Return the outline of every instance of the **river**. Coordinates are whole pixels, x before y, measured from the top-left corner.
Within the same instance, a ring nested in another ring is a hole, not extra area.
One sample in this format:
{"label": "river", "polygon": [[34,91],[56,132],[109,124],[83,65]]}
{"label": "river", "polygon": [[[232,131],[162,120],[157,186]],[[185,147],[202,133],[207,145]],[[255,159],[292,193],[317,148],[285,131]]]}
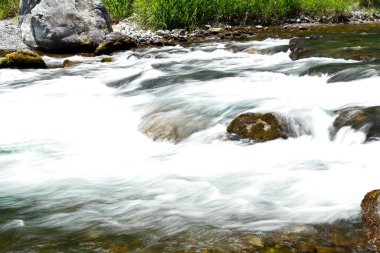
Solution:
{"label": "river", "polygon": [[[312,57],[295,60],[290,59],[289,39],[270,38],[262,41],[212,42],[183,46],[143,49],[114,54],[112,63],[100,63],[101,57],[72,56],[64,58],[44,56],[44,60],[52,67],[46,70],[0,70],[0,252],[124,252],[157,252],[172,252],[176,249],[212,247],[232,234],[241,232],[260,233],[291,227],[359,219],[361,200],[368,191],[379,188],[379,162],[377,158],[380,141],[365,142],[365,133],[346,127],[331,138],[332,124],[339,109],[355,106],[380,106],[378,91],[380,64],[376,61],[361,62],[343,57]],[[263,143],[233,139],[226,132],[226,128],[233,118],[245,112],[276,112],[293,117],[303,126],[303,134],[296,138],[281,139]],[[335,73],[330,66],[346,71],[343,81],[330,82]],[[69,68],[54,68],[66,59],[85,63]],[[358,32],[354,34],[365,40],[368,34],[379,41],[380,31],[374,32]],[[327,44],[338,37],[338,33],[324,40]],[[350,49],[357,50],[364,48],[352,42]]]}

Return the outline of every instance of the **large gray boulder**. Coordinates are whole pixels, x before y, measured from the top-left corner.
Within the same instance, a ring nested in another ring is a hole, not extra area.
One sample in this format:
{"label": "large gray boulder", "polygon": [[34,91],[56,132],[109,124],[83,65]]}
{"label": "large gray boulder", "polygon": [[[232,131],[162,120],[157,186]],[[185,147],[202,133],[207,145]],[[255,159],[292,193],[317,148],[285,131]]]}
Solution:
{"label": "large gray boulder", "polygon": [[21,28],[22,38],[25,44],[31,47],[42,51],[59,53],[66,52],[93,51],[103,40],[106,34],[112,31],[110,23],[110,18],[101,0],[20,0],[19,15],[19,23]]}

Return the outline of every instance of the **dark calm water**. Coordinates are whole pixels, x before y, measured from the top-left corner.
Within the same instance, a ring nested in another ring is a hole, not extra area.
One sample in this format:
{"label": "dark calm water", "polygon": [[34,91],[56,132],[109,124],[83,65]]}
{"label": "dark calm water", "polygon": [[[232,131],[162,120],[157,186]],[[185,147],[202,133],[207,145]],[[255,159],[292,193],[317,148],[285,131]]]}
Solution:
{"label": "dark calm water", "polygon": [[[360,202],[366,192],[379,187],[379,141],[365,143],[365,133],[347,127],[340,130],[333,140],[330,136],[330,130],[338,109],[354,106],[379,106],[380,65],[377,59],[380,51],[380,29],[373,28],[324,34],[316,39],[268,39],[263,41],[206,43],[197,45],[144,49],[116,54],[112,63],[100,63],[100,57],[73,56],[68,59],[86,63],[70,68],[53,68],[46,70],[0,70],[0,252],[172,252],[176,250],[200,252],[206,247],[218,247],[222,253],[224,244],[240,249],[232,235],[245,232],[261,233],[282,228],[333,222],[340,219],[353,220],[359,218]],[[255,144],[244,141],[231,141],[226,134],[226,127],[235,116],[247,112],[279,112],[293,117],[301,123],[305,134],[297,138]],[[290,57],[290,47],[294,45],[307,49],[295,62]],[[44,56],[49,66],[59,66],[65,59]]]}

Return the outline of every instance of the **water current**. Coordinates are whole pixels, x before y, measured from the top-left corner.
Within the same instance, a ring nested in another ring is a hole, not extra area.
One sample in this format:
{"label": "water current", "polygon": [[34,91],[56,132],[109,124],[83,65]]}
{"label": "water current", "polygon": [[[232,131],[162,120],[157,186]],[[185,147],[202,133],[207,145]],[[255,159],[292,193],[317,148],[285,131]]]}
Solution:
{"label": "water current", "polygon": [[[345,126],[332,138],[331,127],[339,109],[355,106],[379,106],[379,64],[375,61],[361,62],[342,58],[310,57],[293,61],[290,57],[289,39],[271,39],[262,41],[229,42],[212,42],[182,46],[145,49],[116,53],[111,63],[100,63],[101,57],[72,56],[65,58],[43,56],[50,68],[46,70],[0,70],[0,252],[116,252],[112,245],[127,245],[132,252],[172,252],[172,247],[185,248],[189,245],[200,247],[217,244],[219,240],[235,232],[246,231],[257,233],[306,224],[327,223],[342,219],[358,219],[360,212],[360,203],[365,193],[379,187],[379,141],[365,142],[365,133]],[[304,132],[296,138],[280,139],[263,143],[228,138],[226,128],[233,118],[245,112],[276,112],[293,117],[301,124]],[[85,63],[69,68],[56,68],[66,59]],[[343,80],[330,72],[332,65],[343,71]]]}

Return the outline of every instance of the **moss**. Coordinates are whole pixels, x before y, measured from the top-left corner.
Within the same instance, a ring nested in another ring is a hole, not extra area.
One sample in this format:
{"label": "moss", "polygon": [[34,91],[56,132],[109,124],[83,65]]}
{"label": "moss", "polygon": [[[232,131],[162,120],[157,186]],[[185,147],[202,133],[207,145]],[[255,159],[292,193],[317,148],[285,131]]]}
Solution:
{"label": "moss", "polygon": [[232,121],[226,130],[230,133],[235,133],[241,137],[259,141],[267,141],[276,139],[281,138],[287,138],[288,136],[284,133],[282,125],[279,118],[276,114],[271,113],[261,114],[250,113],[246,113],[239,116]]}
{"label": "moss", "polygon": [[47,67],[45,63],[41,57],[37,54],[33,52],[21,51],[20,50],[6,55],[6,58],[0,61],[0,68],[15,68],[24,69],[35,68],[33,69],[40,68],[47,68]]}
{"label": "moss", "polygon": [[92,52],[90,53],[94,52],[94,51],[98,45],[96,44],[92,41],[85,41],[80,44],[79,48],[81,52]]}
{"label": "moss", "polygon": [[280,245],[277,245],[273,247],[268,247],[262,252],[267,253],[295,253],[296,251],[296,250],[289,247],[284,246]]}
{"label": "moss", "polygon": [[100,61],[103,63],[108,63],[113,61],[113,58],[109,57],[105,57],[107,58],[104,58]]}

